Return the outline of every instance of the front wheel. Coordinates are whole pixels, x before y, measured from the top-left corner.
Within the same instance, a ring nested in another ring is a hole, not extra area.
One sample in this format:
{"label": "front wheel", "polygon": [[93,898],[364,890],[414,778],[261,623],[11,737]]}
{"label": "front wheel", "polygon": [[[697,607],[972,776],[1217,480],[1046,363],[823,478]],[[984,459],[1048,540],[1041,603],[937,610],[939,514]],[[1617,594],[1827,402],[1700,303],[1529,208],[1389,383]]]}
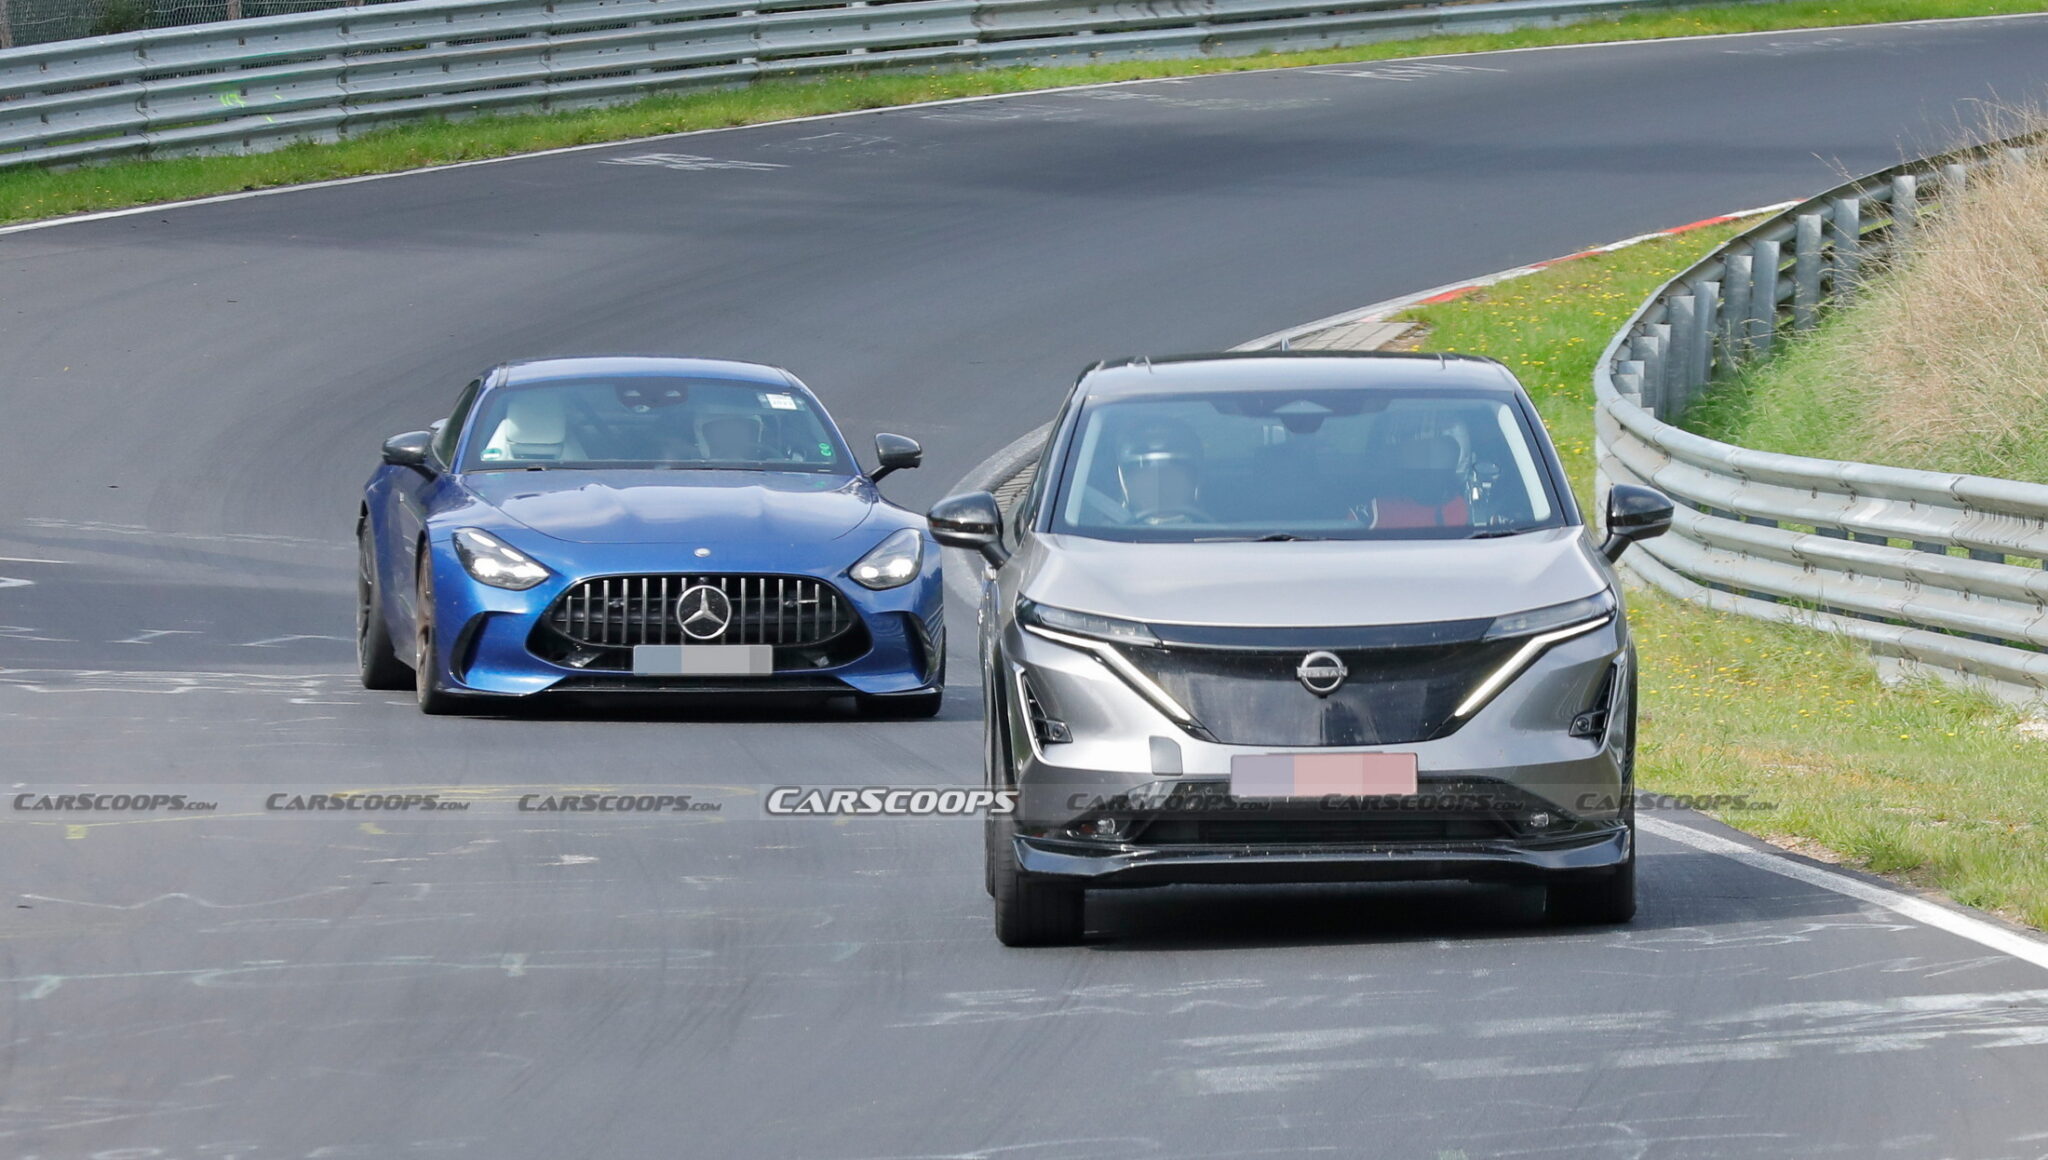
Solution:
{"label": "front wheel", "polygon": [[442,688],[438,670],[431,563],[424,544],[421,548],[417,587],[414,681],[416,697],[420,711],[427,715],[451,715],[460,713],[464,708],[461,697]]}
{"label": "front wheel", "polygon": [[1083,941],[1086,892],[1078,886],[1028,877],[1022,873],[1015,856],[1015,823],[1006,820],[998,826],[989,845],[989,873],[993,887],[996,934],[1000,942],[1011,947],[1072,945]]}
{"label": "front wheel", "polygon": [[359,565],[356,637],[360,681],[365,689],[383,691],[397,691],[413,687],[414,674],[398,656],[384,616],[375,554],[368,527],[366,523],[359,531]]}
{"label": "front wheel", "polygon": [[1546,892],[1546,915],[1550,921],[1564,925],[1612,925],[1629,923],[1636,913],[1635,858],[1632,840],[1629,858],[1602,878],[1555,883],[1548,886]]}

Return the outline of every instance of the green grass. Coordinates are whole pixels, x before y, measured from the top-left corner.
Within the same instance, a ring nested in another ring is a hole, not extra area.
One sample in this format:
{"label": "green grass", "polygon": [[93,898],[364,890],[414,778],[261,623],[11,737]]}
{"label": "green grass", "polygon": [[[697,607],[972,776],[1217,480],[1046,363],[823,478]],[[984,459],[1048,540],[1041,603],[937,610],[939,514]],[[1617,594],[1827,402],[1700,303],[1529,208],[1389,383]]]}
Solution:
{"label": "green grass", "polygon": [[[1764,837],[1807,849],[1816,844],[1851,864],[1945,891],[1958,900],[2048,928],[2048,742],[2021,738],[2015,713],[1975,693],[1930,683],[1887,688],[1859,644],[1827,634],[1716,613],[1644,589],[1629,595],[1642,660],[1641,781],[1648,790],[1678,794],[1742,794],[1769,807],[1722,812],[1722,820]],[[1642,297],[1731,232],[1721,227],[1572,262],[1466,299],[1412,312],[1431,327],[1425,348],[1487,353],[1511,366],[1528,386],[1559,444],[1583,503],[1591,488],[1591,369],[1605,342]]]}
{"label": "green grass", "polygon": [[[1876,330],[1895,328],[1890,301],[1852,304],[1794,342],[1779,345],[1771,357],[1745,367],[1734,379],[1703,394],[1682,419],[1684,428],[1728,443],[1791,454],[2048,483],[2048,439],[2040,438],[2038,420],[2048,409],[2039,395],[2037,365],[2026,359],[2015,373],[2007,369],[2031,352],[2002,350],[2020,327],[2008,325],[2010,318],[1987,313],[1980,320],[1987,334],[1960,358],[1942,356],[1943,340],[1928,334],[1920,348],[1930,358],[1948,362],[1960,374],[1990,375],[2021,388],[2012,392],[2005,421],[1987,425],[1956,422],[1954,414],[1926,419],[1894,412],[1869,396],[1858,353]],[[1949,397],[1944,385],[1924,380],[1919,388],[1930,400]]]}
{"label": "green grass", "polygon": [[37,169],[0,172],[0,223],[501,156],[551,148],[966,96],[1021,92],[1068,85],[1527,47],[1948,17],[2018,13],[2048,10],[2048,0],[1789,0],[1780,3],[1723,5],[1673,12],[1645,13],[1563,27],[1478,35],[1444,36],[1329,50],[1213,59],[1145,61],[1049,68],[1024,67],[955,72],[854,75],[816,82],[768,82],[743,89],[660,96],[615,108],[540,115],[496,116],[406,125],[330,145],[303,144],[267,154],[122,162],[56,171]]}

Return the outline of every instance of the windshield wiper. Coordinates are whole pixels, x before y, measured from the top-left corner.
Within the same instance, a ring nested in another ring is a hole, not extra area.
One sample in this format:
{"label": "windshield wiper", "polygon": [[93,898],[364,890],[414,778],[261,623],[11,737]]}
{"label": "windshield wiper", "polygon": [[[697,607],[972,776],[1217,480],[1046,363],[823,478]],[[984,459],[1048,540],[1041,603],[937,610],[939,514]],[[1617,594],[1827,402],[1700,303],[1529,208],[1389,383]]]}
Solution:
{"label": "windshield wiper", "polygon": [[1478,531],[1465,538],[1470,539],[1488,539],[1519,535],[1536,529],[1524,529],[1490,529]]}
{"label": "windshield wiper", "polygon": [[1318,542],[1330,540],[1332,537],[1306,536],[1283,532],[1275,532],[1256,536],[1230,536],[1197,538],[1191,541],[1199,543],[1210,542]]}

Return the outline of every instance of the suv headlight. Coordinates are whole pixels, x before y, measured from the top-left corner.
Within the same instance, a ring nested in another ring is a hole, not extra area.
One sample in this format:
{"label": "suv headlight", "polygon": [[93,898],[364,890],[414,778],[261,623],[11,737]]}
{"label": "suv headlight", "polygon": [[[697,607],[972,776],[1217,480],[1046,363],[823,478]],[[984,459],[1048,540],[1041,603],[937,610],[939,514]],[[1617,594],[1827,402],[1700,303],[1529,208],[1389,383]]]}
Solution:
{"label": "suv headlight", "polygon": [[1612,595],[1604,590],[1594,595],[1578,600],[1500,617],[1495,619],[1484,635],[1484,639],[1491,640],[1542,633],[1590,621],[1603,619],[1614,611],[1616,603]]}
{"label": "suv headlight", "polygon": [[1484,635],[1485,641],[1524,637],[1522,645],[1502,664],[1485,678],[1454,710],[1453,717],[1464,718],[1481,708],[1552,645],[1576,637],[1611,622],[1616,610],[1616,602],[1611,593],[1604,591],[1591,597],[1497,618]]}
{"label": "suv headlight", "polygon": [[1026,628],[1117,643],[1157,648],[1161,643],[1148,626],[1139,622],[1063,609],[1045,605],[1026,599],[1020,599],[1016,608],[1016,620]]}
{"label": "suv headlight", "polygon": [[1120,652],[1116,645],[1159,647],[1161,642],[1147,626],[1138,622],[1051,607],[1026,599],[1019,599],[1015,615],[1019,625],[1034,635],[1093,655],[1136,692],[1172,720],[1191,727],[1198,725],[1192,714]]}
{"label": "suv headlight", "polygon": [[906,527],[891,534],[852,567],[849,574],[858,583],[872,590],[886,590],[903,586],[917,577],[921,570],[923,547],[922,535],[915,529]]}
{"label": "suv headlight", "polygon": [[488,533],[474,527],[455,530],[452,537],[457,555],[465,570],[480,583],[509,590],[527,590],[549,578],[549,570],[528,556]]}

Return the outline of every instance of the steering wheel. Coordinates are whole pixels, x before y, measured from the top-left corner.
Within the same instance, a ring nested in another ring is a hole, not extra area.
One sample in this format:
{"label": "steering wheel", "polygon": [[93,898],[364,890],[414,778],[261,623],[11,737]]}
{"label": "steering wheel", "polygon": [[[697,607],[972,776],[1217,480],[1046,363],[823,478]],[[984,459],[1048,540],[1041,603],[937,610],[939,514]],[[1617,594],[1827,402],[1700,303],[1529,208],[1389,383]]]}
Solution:
{"label": "steering wheel", "polygon": [[1150,526],[1155,526],[1178,521],[1213,523],[1214,518],[1201,509],[1191,506],[1171,506],[1150,509],[1134,513],[1132,518],[1133,522]]}

